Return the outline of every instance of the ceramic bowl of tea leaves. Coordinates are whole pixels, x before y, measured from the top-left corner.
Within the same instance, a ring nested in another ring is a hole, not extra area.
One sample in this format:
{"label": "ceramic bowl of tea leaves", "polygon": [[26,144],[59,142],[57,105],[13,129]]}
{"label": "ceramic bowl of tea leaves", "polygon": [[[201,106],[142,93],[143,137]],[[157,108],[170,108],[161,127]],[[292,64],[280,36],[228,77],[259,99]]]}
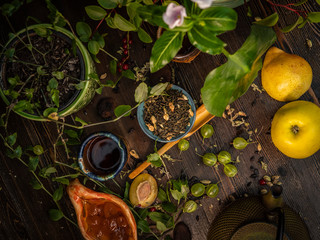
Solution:
{"label": "ceramic bowl of tea leaves", "polygon": [[152,139],[161,142],[171,142],[176,141],[184,137],[191,129],[195,121],[196,115],[196,108],[193,100],[189,94],[183,89],[175,85],[169,85],[172,86],[159,96],[150,97],[145,101],[140,104],[137,110],[137,116],[139,124],[144,133]]}
{"label": "ceramic bowl of tea leaves", "polygon": [[100,181],[104,181],[115,178],[117,174],[121,171],[127,161],[128,157],[128,152],[124,141],[117,136],[109,132],[99,132],[91,135],[85,139],[81,146],[80,151],[78,157],[78,163],[81,171],[89,177],[96,180]]}

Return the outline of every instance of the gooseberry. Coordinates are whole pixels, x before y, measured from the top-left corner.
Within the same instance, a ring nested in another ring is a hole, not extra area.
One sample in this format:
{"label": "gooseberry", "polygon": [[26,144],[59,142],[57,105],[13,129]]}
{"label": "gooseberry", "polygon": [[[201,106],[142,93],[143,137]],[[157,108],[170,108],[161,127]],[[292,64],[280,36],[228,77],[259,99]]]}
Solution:
{"label": "gooseberry", "polygon": [[211,153],[207,153],[205,154],[203,155],[205,156],[202,156],[203,163],[208,166],[210,166],[210,167],[215,165],[217,161],[217,158],[215,154]]}
{"label": "gooseberry", "polygon": [[231,154],[229,152],[225,151],[221,151],[220,153],[219,151],[218,157],[218,161],[222,164],[224,165],[230,163],[231,161]]}
{"label": "gooseberry", "polygon": [[195,201],[191,200],[187,201],[184,205],[183,210],[183,212],[191,213],[194,212],[197,208],[197,203]]}
{"label": "gooseberry", "polygon": [[201,134],[203,138],[204,139],[209,138],[213,135],[214,131],[213,127],[209,124],[205,124],[201,129]]}
{"label": "gooseberry", "polygon": [[224,172],[226,175],[226,176],[230,177],[234,177],[237,173],[238,171],[236,167],[237,166],[235,166],[232,164],[226,164],[224,167]]}
{"label": "gooseberry", "polygon": [[205,186],[201,183],[197,183],[193,185],[192,185],[191,189],[191,193],[193,196],[198,197],[202,196],[205,192]]}
{"label": "gooseberry", "polygon": [[212,198],[213,198],[217,196],[219,192],[219,188],[217,184],[211,184],[206,187],[206,192],[207,196],[211,197]]}
{"label": "gooseberry", "polygon": [[233,141],[233,145],[235,149],[241,150],[245,148],[248,144],[248,143],[244,138],[240,137],[236,137]]}
{"label": "gooseberry", "polygon": [[189,141],[188,141],[185,139],[181,139],[178,144],[178,147],[180,151],[184,151],[188,150],[189,146]]}

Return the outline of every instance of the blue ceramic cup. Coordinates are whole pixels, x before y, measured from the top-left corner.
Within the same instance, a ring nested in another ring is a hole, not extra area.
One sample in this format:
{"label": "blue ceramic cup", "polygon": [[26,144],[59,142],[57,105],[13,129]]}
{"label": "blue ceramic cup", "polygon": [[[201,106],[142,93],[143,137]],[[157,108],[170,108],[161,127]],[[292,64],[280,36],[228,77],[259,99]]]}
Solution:
{"label": "blue ceramic cup", "polygon": [[113,134],[109,132],[100,132],[91,135],[82,143],[78,157],[78,163],[81,171],[89,177],[96,180],[100,181],[104,181],[115,178],[117,174],[121,171],[128,159],[128,154],[127,149],[124,143],[120,138]]}
{"label": "blue ceramic cup", "polygon": [[164,143],[176,141],[184,137],[191,129],[192,128],[195,121],[196,115],[196,108],[193,100],[189,94],[183,89],[178,86],[174,85],[172,85],[171,89],[176,90],[183,93],[188,99],[188,103],[190,104],[192,112],[194,113],[192,117],[190,119],[190,125],[186,128],[184,133],[178,135],[170,140],[162,139],[155,135],[149,130],[144,121],[144,102],[143,102],[138,106],[137,113],[138,122],[141,128],[146,135],[152,139],[157,141],[160,142],[164,142]]}

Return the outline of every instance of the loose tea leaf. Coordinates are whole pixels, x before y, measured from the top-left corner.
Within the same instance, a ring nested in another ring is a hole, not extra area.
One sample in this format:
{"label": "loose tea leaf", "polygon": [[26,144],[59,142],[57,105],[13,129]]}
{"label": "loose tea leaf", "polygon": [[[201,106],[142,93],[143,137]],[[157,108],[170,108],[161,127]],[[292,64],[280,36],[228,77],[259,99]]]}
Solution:
{"label": "loose tea leaf", "polygon": [[[144,108],[144,120],[146,125],[151,132],[155,135],[162,139],[170,140],[185,132],[187,127],[190,125],[190,119],[193,115],[190,104],[188,102],[186,97],[180,92],[176,90],[172,89],[168,90],[166,95],[163,95],[152,97],[145,101]],[[156,93],[165,86],[163,85],[154,90]]]}

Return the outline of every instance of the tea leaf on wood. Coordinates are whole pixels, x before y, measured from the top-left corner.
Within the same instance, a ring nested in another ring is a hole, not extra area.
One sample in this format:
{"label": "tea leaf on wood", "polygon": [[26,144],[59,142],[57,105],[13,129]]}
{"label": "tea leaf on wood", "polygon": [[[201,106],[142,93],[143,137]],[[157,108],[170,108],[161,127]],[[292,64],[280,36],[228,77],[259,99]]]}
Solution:
{"label": "tea leaf on wood", "polygon": [[88,42],[90,37],[92,33],[92,31],[90,27],[87,23],[83,22],[77,22],[76,27],[76,31],[79,36],[80,40],[84,42]]}
{"label": "tea leaf on wood", "polygon": [[128,70],[122,71],[121,74],[122,76],[133,80],[135,79],[135,75],[129,68]]}
{"label": "tea leaf on wood", "polygon": [[39,161],[39,157],[37,156],[30,156],[29,159],[28,166],[30,171],[35,171],[38,165]]}
{"label": "tea leaf on wood", "polygon": [[38,190],[42,188],[41,184],[39,183],[37,179],[33,178],[30,182],[30,186],[31,185],[33,189]]}
{"label": "tea leaf on wood", "polygon": [[168,198],[166,193],[161,187],[160,189],[159,187],[158,192],[157,198],[161,201],[163,202],[168,201]]}
{"label": "tea leaf on wood", "polygon": [[143,81],[142,84],[141,82],[137,88],[136,87],[135,94],[135,101],[138,103],[142,102],[147,99],[148,95],[148,88],[147,83],[146,85]]}
{"label": "tea leaf on wood", "polygon": [[92,53],[94,55],[98,54],[99,50],[100,50],[100,46],[98,42],[93,40],[90,40],[88,44],[88,48],[91,54]]}
{"label": "tea leaf on wood", "polygon": [[124,117],[129,116],[131,113],[131,106],[129,105],[121,105],[117,106],[114,110],[115,116],[118,117],[123,116],[121,115],[125,114]]}
{"label": "tea leaf on wood", "polygon": [[61,200],[61,199],[63,195],[63,189],[62,185],[59,185],[58,189],[53,193],[53,199],[54,201],[58,201]]}
{"label": "tea leaf on wood", "polygon": [[152,42],[152,38],[150,36],[145,30],[140,27],[139,29],[138,27],[138,36],[141,41],[145,43],[150,43]]}
{"label": "tea leaf on wood", "polygon": [[52,221],[56,221],[60,220],[63,216],[63,214],[60,210],[56,209],[50,209],[48,213],[49,213],[49,217]]}
{"label": "tea leaf on wood", "polygon": [[9,136],[8,136],[6,140],[10,147],[11,146],[12,147],[16,142],[17,136],[17,132],[15,132],[15,133]]}

